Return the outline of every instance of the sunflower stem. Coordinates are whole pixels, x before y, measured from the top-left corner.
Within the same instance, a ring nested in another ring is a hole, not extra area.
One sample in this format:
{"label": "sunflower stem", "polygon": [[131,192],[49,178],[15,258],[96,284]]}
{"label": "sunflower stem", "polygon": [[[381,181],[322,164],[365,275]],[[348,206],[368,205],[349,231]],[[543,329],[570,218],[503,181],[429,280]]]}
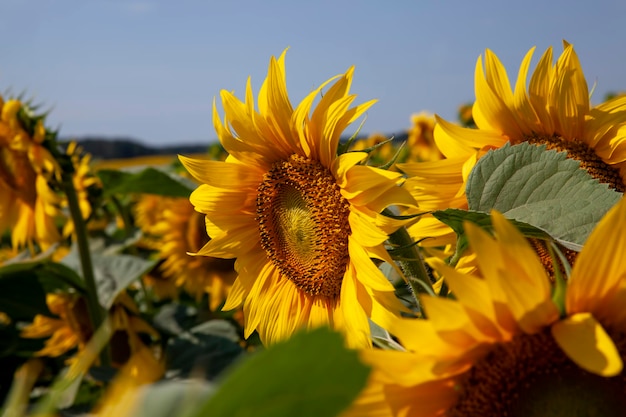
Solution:
{"label": "sunflower stem", "polygon": [[[419,301],[418,294],[425,294],[434,295],[435,293],[433,289],[429,274],[427,270],[421,253],[417,245],[412,245],[413,241],[405,227],[401,227],[389,236],[389,240],[395,247],[396,254],[400,259],[397,261],[404,272],[407,282],[411,289],[416,301],[417,305],[424,314]],[[392,213],[386,209],[384,214],[388,215]]]}
{"label": "sunflower stem", "polygon": [[124,232],[125,237],[129,237],[133,234],[132,223],[128,210],[124,207],[120,200],[113,195],[112,194],[110,198],[121,217],[123,222]]}
{"label": "sunflower stem", "polygon": [[[73,182],[72,176],[73,172],[64,170],[62,177],[62,186],[67,198],[69,208],[73,223],[81,266],[82,273],[86,288],[86,299],[90,319],[93,329],[98,329],[102,325],[106,313],[99,303],[93,268],[87,236],[87,230],[79,205],[76,191]],[[107,348],[103,349],[100,353],[101,366],[110,366],[110,360]]]}

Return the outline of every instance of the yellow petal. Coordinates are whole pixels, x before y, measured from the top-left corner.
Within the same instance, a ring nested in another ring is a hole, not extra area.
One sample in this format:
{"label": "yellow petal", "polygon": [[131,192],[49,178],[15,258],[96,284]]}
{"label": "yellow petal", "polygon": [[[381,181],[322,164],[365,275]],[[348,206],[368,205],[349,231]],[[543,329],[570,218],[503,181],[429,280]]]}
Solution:
{"label": "yellow petal", "polygon": [[539,130],[538,127],[539,120],[531,104],[526,90],[527,82],[527,76],[531,60],[535,47],[533,47],[528,52],[524,58],[520,67],[514,93],[514,107],[516,111],[514,114],[524,130],[530,132]]}
{"label": "yellow petal", "polygon": [[[494,340],[501,340],[506,332],[502,329],[498,328],[497,323],[496,313],[486,281],[480,278],[461,273],[450,267],[439,259],[435,258],[431,262],[435,269],[443,274],[452,291],[468,311],[468,316],[481,331],[485,335]],[[475,313],[470,315],[469,310],[471,310]]]}
{"label": "yellow petal", "polygon": [[248,283],[245,281],[251,282],[249,293],[244,301],[243,309],[245,318],[244,338],[248,338],[254,330],[258,331],[260,336],[264,339],[267,337],[265,330],[258,327],[262,324],[262,317],[266,314],[267,302],[267,296],[278,290],[277,282],[280,278],[279,273],[272,264],[266,261],[264,264],[258,262],[254,263],[250,262],[251,269],[244,268],[238,270],[240,279],[243,285],[248,288]]}
{"label": "yellow petal", "polygon": [[366,348],[371,346],[370,330],[368,318],[366,311],[371,312],[371,298],[360,283],[354,277],[355,271],[351,270],[355,267],[349,263],[342,285],[340,297],[340,308],[343,316],[346,333],[347,344],[352,348]]}
{"label": "yellow petal", "polygon": [[622,372],[623,364],[620,354],[611,338],[590,313],[580,313],[569,317],[553,325],[551,329],[553,337],[557,343],[570,359],[583,369],[601,376],[608,377],[617,375]]}
{"label": "yellow petal", "polygon": [[222,309],[224,311],[228,311],[237,308],[242,305],[244,300],[246,291],[239,279],[236,279],[233,284],[228,294],[227,299]]}
{"label": "yellow petal", "polygon": [[555,69],[555,75],[552,81],[550,96],[550,111],[560,125],[560,134],[564,137],[571,140],[580,138],[584,135],[585,129],[585,116],[589,111],[589,94],[587,84],[578,58],[572,46],[568,44],[558,60]]}
{"label": "yellow petal", "polygon": [[258,233],[258,229],[251,228],[245,226],[230,230],[226,233],[221,234],[211,235],[212,239],[195,253],[194,255],[210,256],[228,259],[244,255],[255,248],[260,242]]}
{"label": "yellow petal", "polygon": [[[473,108],[473,114],[476,124],[480,129],[493,130],[500,132],[506,132],[509,137],[517,138],[521,136],[522,132],[516,120],[508,106],[505,98],[501,97],[489,84],[485,78],[481,59],[477,60],[475,75],[475,89],[476,101]],[[509,93],[511,94],[509,85]]]}
{"label": "yellow petal", "polygon": [[516,227],[499,212],[492,211],[492,222],[503,251],[509,259],[519,259],[524,261],[518,263],[523,270],[523,278],[527,278],[534,289],[534,293],[538,299],[543,299],[550,298],[551,290],[547,274],[536,253],[531,247],[527,240]]}
{"label": "yellow petal", "polygon": [[350,225],[351,233],[350,238],[359,244],[366,247],[373,247],[381,244],[389,237],[386,233],[375,225],[374,219],[365,211],[351,207],[350,213],[348,219]]}
{"label": "yellow petal", "polygon": [[300,145],[308,158],[319,159],[319,147],[323,139],[321,135],[322,131],[313,123],[308,122],[311,109],[315,101],[321,93],[322,89],[330,83],[340,77],[339,75],[329,79],[306,96],[300,103],[294,111],[292,116],[292,120],[299,138]]}
{"label": "yellow petal", "polygon": [[358,243],[351,237],[348,238],[348,247],[351,265],[352,263],[355,267],[356,273],[356,278],[368,288],[379,291],[389,291],[393,292],[393,286],[384,275],[376,266],[369,257],[364,247]]}
{"label": "yellow petal", "polygon": [[548,109],[548,105],[550,82],[553,73],[552,58],[552,48],[548,48],[544,53],[538,63],[529,83],[529,99],[540,121],[540,126],[542,126],[542,133],[549,134],[554,133],[554,123]]}
{"label": "yellow petal", "polygon": [[[437,122],[433,133],[435,142],[439,150],[444,154],[446,158],[453,159],[460,158],[465,159],[470,155],[475,152],[475,149],[471,146],[458,140],[457,132],[460,130],[468,135],[473,135],[478,132],[474,132],[475,129],[470,129],[462,128],[456,129],[452,123],[446,123],[436,115],[435,116]],[[464,135],[459,137],[466,137]]]}
{"label": "yellow petal", "polygon": [[348,185],[348,180],[347,173],[356,165],[360,163],[367,158],[368,154],[364,152],[348,152],[339,156],[334,160],[331,168],[334,175],[339,186],[343,188]]}
{"label": "yellow petal", "polygon": [[202,183],[208,184],[217,187],[231,189],[240,189],[243,187],[251,187],[256,188],[262,179],[263,171],[257,170],[255,166],[246,165],[201,159],[191,158],[179,155],[179,159],[192,176]]}
{"label": "yellow petal", "polygon": [[[501,147],[508,141],[500,132],[495,130],[477,129],[465,128],[446,121],[436,116],[437,125],[448,135],[453,137],[455,142],[463,146],[463,149],[470,148],[481,149],[487,147]],[[462,153],[467,156],[473,153],[473,149],[472,152],[463,151],[458,153]],[[449,151],[446,149],[446,154],[449,158],[454,156],[448,156]]]}
{"label": "yellow petal", "polygon": [[510,104],[513,100],[513,94],[511,90],[511,87],[505,67],[503,66],[498,58],[491,50],[487,49],[485,52],[485,68],[487,81],[494,91],[505,103]]}
{"label": "yellow petal", "polygon": [[254,207],[256,203],[254,199],[257,196],[247,190],[243,190],[239,188],[235,189],[227,189],[220,187],[216,187],[202,183],[197,189],[193,191],[190,197],[190,201],[196,211],[207,214],[218,214],[226,210],[231,217],[234,212],[241,215],[246,210],[249,212]]}
{"label": "yellow petal", "polygon": [[604,302],[626,281],[626,262],[622,259],[626,251],[626,200],[622,199],[619,203],[610,210],[598,224],[588,238],[582,251],[578,256],[570,278],[566,298],[566,309],[568,313],[591,312],[598,318],[610,320],[612,313]]}
{"label": "yellow petal", "polygon": [[438,297],[425,296],[420,298],[428,316],[428,320],[433,323],[442,340],[457,347],[462,347],[469,350],[481,343],[489,342],[491,338],[487,337],[482,331],[475,326],[463,305],[455,300]]}

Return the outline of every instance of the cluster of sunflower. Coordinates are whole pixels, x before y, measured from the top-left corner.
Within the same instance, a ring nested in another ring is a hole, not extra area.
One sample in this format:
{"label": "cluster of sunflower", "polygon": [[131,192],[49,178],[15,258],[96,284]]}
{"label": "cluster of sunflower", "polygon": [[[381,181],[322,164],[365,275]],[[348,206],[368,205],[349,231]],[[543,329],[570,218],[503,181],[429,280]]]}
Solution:
{"label": "cluster of sunflower", "polygon": [[0,328],[3,338],[1,357],[9,372],[0,386],[6,396],[3,415],[35,415],[89,410],[97,415],[434,416],[622,415],[626,405],[626,262],[626,203],[621,199],[626,185],[626,96],[617,95],[594,107],[577,54],[567,42],[555,63],[552,49],[545,50],[528,79],[534,48],[523,58],[514,88],[498,58],[489,50],[476,61],[474,103],[459,108],[459,124],[423,113],[413,115],[405,138],[343,136],[347,128],[370,109],[375,99],[358,105],[350,91],[354,68],[327,80],[293,108],[286,89],[285,53],[270,60],[268,73],[255,100],[249,79],[243,101],[230,92],[221,91],[222,117],[214,103],[213,122],[220,144],[205,155],[183,156],[173,165],[125,170],[97,169],[73,143],[63,149],[31,109],[17,100],[0,101],[0,224],[6,256],[0,267]]}

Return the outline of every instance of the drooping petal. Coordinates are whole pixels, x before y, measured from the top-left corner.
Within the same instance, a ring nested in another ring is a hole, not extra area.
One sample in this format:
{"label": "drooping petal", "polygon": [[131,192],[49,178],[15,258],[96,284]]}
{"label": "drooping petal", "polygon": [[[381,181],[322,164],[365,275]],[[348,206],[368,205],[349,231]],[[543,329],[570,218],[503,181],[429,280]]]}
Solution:
{"label": "drooping petal", "polygon": [[554,324],[551,329],[556,342],[572,361],[585,370],[601,376],[608,377],[617,375],[623,370],[623,364],[620,353],[609,335],[590,313],[577,313]]}

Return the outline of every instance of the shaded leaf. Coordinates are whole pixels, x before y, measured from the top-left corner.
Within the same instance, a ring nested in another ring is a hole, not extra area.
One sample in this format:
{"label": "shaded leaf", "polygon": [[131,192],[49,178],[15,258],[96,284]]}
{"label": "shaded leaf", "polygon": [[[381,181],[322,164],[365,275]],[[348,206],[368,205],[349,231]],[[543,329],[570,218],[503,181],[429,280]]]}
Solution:
{"label": "shaded leaf", "polygon": [[[158,260],[147,260],[136,256],[120,254],[103,255],[92,251],[91,256],[94,276],[96,283],[99,303],[107,310],[110,309],[117,295],[125,289],[130,283],[141,278],[144,274],[155,266]],[[75,247],[63,258],[62,263],[82,275],[79,255]]]}
{"label": "shaded leaf", "polygon": [[167,364],[166,378],[189,378],[192,374],[196,377],[201,376],[208,380],[213,380],[227,367],[243,354],[243,349],[235,342],[224,337],[215,335],[190,332],[185,332],[169,340],[166,349]]}
{"label": "shaded leaf", "polygon": [[183,197],[188,198],[191,192],[196,188],[194,184],[184,178],[153,168],[147,168],[139,172],[132,173],[114,170],[99,170],[97,174],[102,182],[105,195],[116,194],[139,193],[153,194],[172,197]]}
{"label": "shaded leaf", "polygon": [[[459,235],[464,233],[463,222],[468,221],[488,230],[492,230],[491,221],[491,216],[487,213],[475,211],[458,209],[447,209],[432,212],[432,215],[442,222],[449,226]],[[549,238],[549,235],[544,231],[538,228],[520,221],[512,220],[512,223],[521,231],[524,236],[529,237],[543,239]]]}
{"label": "shaded leaf", "polygon": [[[135,397],[139,399],[139,404],[133,411],[133,417],[159,417],[184,416],[186,411],[192,409],[194,405],[205,399],[215,391],[214,384],[198,379],[188,379],[172,381],[168,380],[160,381],[154,384],[142,388],[139,394]],[[207,414],[207,416],[212,416],[212,414]]]}
{"label": "shaded leaf", "polygon": [[195,307],[174,303],[170,303],[161,307],[153,319],[153,325],[160,333],[172,336],[179,335],[192,326],[196,321],[198,311]]}
{"label": "shaded leaf", "polygon": [[82,291],[84,287],[82,281],[74,271],[64,265],[48,261],[41,262],[23,262],[7,265],[0,268],[0,311],[4,312],[15,321],[31,321],[36,314],[51,315],[46,303],[46,293],[50,293],[56,290],[65,290],[72,288]]}

